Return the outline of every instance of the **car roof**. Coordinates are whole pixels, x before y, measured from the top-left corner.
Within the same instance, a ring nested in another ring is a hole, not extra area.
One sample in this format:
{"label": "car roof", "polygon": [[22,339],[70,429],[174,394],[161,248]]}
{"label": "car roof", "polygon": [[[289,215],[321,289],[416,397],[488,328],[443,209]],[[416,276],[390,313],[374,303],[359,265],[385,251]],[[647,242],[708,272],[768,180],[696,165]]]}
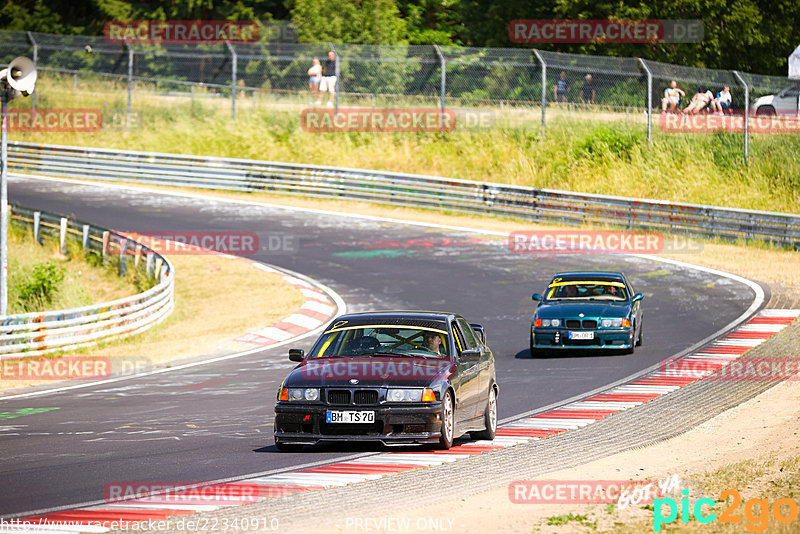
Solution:
{"label": "car roof", "polygon": [[446,320],[457,315],[452,313],[445,312],[427,311],[391,310],[376,311],[351,313],[338,317],[340,319],[361,319],[365,318],[376,319],[389,319],[400,318],[417,319],[440,320]]}
{"label": "car roof", "polygon": [[624,276],[622,272],[600,271],[572,271],[570,272],[564,272],[558,273],[552,278],[561,278],[566,281],[577,280],[589,280],[594,279],[602,281],[609,280],[624,280]]}

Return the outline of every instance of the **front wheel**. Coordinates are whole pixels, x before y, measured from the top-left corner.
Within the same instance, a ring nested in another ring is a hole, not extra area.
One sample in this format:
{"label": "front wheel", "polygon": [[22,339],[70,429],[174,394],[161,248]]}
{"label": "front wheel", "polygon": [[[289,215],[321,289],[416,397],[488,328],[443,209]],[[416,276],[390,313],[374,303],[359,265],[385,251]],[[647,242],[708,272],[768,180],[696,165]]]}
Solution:
{"label": "front wheel", "polygon": [[485,431],[470,432],[471,439],[476,440],[492,440],[496,437],[497,421],[497,397],[494,387],[491,387],[489,393],[489,397],[486,410],[484,413]]}
{"label": "front wheel", "polygon": [[445,394],[443,401],[442,417],[442,425],[441,436],[437,448],[441,450],[447,450],[452,447],[454,438],[454,412],[452,395],[449,389]]}
{"label": "front wheel", "polygon": [[642,346],[643,342],[643,325],[641,325],[640,328],[638,337],[636,342],[636,346]]}

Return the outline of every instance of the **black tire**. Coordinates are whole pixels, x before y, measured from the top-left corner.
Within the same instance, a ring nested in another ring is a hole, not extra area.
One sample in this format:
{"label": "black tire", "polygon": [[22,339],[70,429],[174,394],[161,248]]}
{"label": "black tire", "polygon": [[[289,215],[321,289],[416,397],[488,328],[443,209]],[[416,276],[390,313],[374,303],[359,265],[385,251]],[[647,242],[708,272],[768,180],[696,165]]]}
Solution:
{"label": "black tire", "polygon": [[761,108],[760,106],[756,112],[757,117],[758,116],[774,116],[777,114],[775,108],[772,106],[762,106]]}
{"label": "black tire", "polygon": [[643,342],[643,323],[640,327],[638,338],[635,345],[638,346],[642,346]]}
{"label": "black tire", "polygon": [[492,440],[496,437],[497,423],[497,395],[494,387],[491,387],[486,409],[484,413],[484,421],[486,428],[482,431],[476,431],[470,432],[470,438],[473,440]]}
{"label": "black tire", "polygon": [[530,343],[530,354],[531,358],[536,358],[541,357],[544,353],[543,349],[538,349],[534,347],[533,341],[531,338]]}
{"label": "black tire", "polygon": [[304,445],[300,444],[292,444],[284,443],[276,439],[275,444],[276,448],[281,452],[299,452],[303,449]]}
{"label": "black tire", "polygon": [[[631,355],[635,353],[635,348],[637,345],[637,343],[635,339],[633,339],[630,348],[624,350],[622,354]],[[635,328],[636,324],[634,322],[633,326],[634,332],[635,334]]]}
{"label": "black tire", "polygon": [[442,427],[441,436],[436,448],[440,450],[448,450],[453,446],[455,426],[454,404],[451,392],[447,390],[443,399],[442,422]]}

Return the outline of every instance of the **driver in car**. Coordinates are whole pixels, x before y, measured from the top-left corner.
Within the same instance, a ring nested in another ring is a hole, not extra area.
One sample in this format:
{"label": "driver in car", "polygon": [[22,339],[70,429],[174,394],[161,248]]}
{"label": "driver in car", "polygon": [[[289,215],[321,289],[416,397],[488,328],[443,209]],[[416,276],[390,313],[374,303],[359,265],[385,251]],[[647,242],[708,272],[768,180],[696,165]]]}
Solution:
{"label": "driver in car", "polygon": [[423,337],[423,343],[426,348],[437,354],[441,354],[440,349],[441,342],[441,338],[436,332],[426,331]]}

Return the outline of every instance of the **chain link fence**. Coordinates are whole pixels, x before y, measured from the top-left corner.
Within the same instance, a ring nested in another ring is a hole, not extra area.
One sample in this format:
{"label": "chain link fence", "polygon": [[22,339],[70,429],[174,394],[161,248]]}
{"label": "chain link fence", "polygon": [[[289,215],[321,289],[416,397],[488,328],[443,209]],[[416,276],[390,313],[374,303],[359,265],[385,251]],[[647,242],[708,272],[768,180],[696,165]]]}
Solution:
{"label": "chain link fence", "polygon": [[[548,121],[566,120],[631,121],[649,140],[677,132],[713,132],[729,151],[748,157],[751,137],[760,143],[756,151],[767,150],[777,137],[773,131],[800,132],[800,81],[740,72],[695,68],[633,58],[577,55],[520,48],[492,48],[259,42],[234,44],[110,44],[102,37],[0,31],[0,63],[7,63],[19,54],[33,58],[42,77],[54,77],[62,88],[89,90],[100,79],[126,91],[125,97],[104,103],[124,115],[129,126],[137,95],[149,93],[180,98],[212,100],[236,114],[237,107],[255,111],[266,105],[269,110],[297,111],[320,102],[338,107],[406,107],[423,106],[453,109],[458,114],[477,109],[508,125],[545,131]],[[308,70],[314,57],[324,63],[329,52],[335,52],[337,77],[334,94],[310,94]],[[716,96],[725,87],[730,87],[731,99],[726,119],[711,119],[710,105],[697,115],[682,113],[704,89]],[[683,92],[674,113],[662,113],[662,100],[673,79]],[[778,117],[780,124],[755,122],[757,115]],[[30,105],[34,108],[42,99],[34,97]]]}

